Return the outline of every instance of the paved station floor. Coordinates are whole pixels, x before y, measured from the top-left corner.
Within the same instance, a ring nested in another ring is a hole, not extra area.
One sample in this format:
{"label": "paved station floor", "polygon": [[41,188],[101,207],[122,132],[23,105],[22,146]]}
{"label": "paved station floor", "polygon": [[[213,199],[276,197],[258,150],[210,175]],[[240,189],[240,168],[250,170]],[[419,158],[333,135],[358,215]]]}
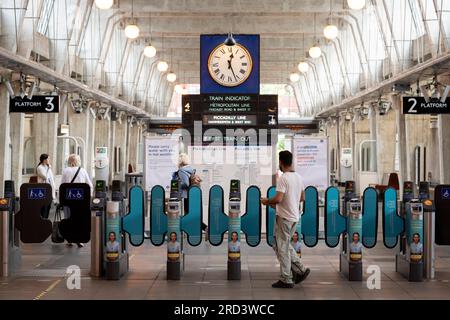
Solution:
{"label": "paved station floor", "polygon": [[[371,264],[381,266],[381,290],[369,290],[366,285],[367,273],[362,282],[349,282],[339,271],[339,248],[327,248],[322,239],[315,248],[303,248],[303,263],[311,269],[311,275],[302,283],[291,289],[275,289],[270,286],[277,279],[279,268],[273,251],[263,240],[260,246],[252,248],[242,244],[242,279],[238,281],[228,281],[226,267],[226,244],[214,247],[204,243],[196,248],[189,247],[185,259],[185,270],[180,281],[167,281],[165,269],[166,246],[153,247],[148,240],[139,248],[130,247],[130,271],[119,281],[91,278],[89,274],[90,264],[90,244],[80,249],[75,246],[67,248],[65,244],[54,244],[49,240],[42,244],[22,244],[22,264],[20,270],[10,277],[0,279],[0,299],[61,299],[65,300],[78,299],[168,299],[313,299],[394,299],[398,300],[423,299],[450,299],[450,247],[437,247],[437,265],[436,280],[415,283],[409,282],[394,270],[394,251],[385,249],[380,241],[374,249],[364,249],[364,268]],[[66,267],[77,264],[81,270],[81,289],[68,290],[67,285]]]}

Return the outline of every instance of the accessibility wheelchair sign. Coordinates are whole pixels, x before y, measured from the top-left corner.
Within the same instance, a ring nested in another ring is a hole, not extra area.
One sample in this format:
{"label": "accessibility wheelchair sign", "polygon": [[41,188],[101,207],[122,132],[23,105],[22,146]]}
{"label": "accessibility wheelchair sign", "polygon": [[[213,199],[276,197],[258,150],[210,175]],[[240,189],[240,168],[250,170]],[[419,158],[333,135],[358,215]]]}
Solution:
{"label": "accessibility wheelchair sign", "polygon": [[83,200],[84,198],[84,190],[80,188],[68,188],[66,191],[66,199],[69,200]]}
{"label": "accessibility wheelchair sign", "polygon": [[442,188],[441,193],[442,199],[446,200],[450,200],[450,188]]}
{"label": "accessibility wheelchair sign", "polygon": [[28,195],[28,199],[31,200],[40,200],[45,199],[46,195],[46,189],[44,188],[29,188],[27,193]]}

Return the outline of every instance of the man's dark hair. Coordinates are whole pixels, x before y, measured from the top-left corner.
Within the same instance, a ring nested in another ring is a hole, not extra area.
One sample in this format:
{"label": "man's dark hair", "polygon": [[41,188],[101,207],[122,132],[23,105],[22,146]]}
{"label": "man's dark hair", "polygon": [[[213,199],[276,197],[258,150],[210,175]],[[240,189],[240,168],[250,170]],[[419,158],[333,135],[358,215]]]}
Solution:
{"label": "man's dark hair", "polygon": [[293,156],[291,152],[286,150],[285,151],[281,151],[279,154],[279,160],[283,165],[288,167],[292,165]]}

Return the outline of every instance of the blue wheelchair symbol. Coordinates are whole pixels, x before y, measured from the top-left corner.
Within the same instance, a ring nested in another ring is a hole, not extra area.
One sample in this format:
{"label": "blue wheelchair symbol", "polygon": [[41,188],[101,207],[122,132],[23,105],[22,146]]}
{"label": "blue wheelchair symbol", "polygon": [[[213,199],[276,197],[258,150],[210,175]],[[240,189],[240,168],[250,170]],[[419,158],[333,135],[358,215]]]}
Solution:
{"label": "blue wheelchair symbol", "polygon": [[44,199],[46,195],[45,189],[39,188],[31,188],[29,189],[28,198],[32,200],[37,200]]}
{"label": "blue wheelchair symbol", "polygon": [[84,193],[82,189],[68,189],[66,195],[66,199],[71,200],[83,200],[84,198]]}
{"label": "blue wheelchair symbol", "polygon": [[443,188],[441,192],[442,198],[448,200],[446,199],[450,199],[450,188]]}

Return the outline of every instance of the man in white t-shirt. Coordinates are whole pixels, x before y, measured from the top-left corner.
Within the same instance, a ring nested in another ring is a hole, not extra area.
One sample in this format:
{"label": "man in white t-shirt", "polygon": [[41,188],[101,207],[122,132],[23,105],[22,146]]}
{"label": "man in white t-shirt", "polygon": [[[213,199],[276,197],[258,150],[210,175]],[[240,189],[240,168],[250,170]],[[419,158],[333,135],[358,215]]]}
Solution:
{"label": "man in white t-shirt", "polygon": [[296,231],[296,227],[300,217],[300,202],[304,200],[304,187],[302,179],[294,170],[292,165],[293,157],[291,152],[282,150],[279,154],[279,166],[283,174],[278,180],[276,188],[276,194],[272,199],[262,198],[260,202],[264,205],[276,206],[276,220],[274,234],[274,242],[273,246],[280,264],[281,274],[280,280],[271,286],[275,288],[293,288],[295,283],[303,281],[308,275],[310,270],[304,267],[290,241]]}

